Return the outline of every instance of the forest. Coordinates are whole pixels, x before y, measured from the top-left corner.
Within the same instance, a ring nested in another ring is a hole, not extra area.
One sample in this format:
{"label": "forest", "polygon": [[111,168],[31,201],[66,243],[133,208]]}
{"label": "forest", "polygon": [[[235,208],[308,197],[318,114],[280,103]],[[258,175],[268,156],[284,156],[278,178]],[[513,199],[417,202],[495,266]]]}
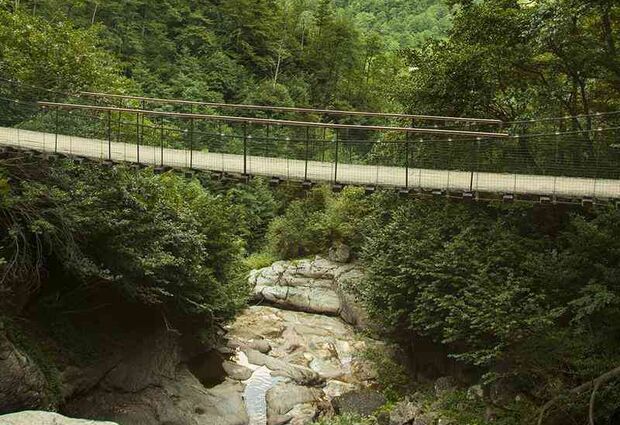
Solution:
{"label": "forest", "polygon": [[[179,353],[138,357],[139,365],[157,363],[166,379],[175,375],[166,363],[189,364],[201,352],[223,346],[231,325],[257,303],[247,275],[284,264],[295,266],[344,246],[364,276],[347,289],[373,324],[359,334],[382,341],[390,353],[363,353],[377,371],[368,387],[383,400],[373,412],[318,407],[307,422],[284,421],[286,408],[268,422],[331,425],[587,425],[618,425],[620,421],[620,218],[617,203],[579,205],[458,201],[434,197],[415,199],[390,190],[347,187],[335,193],[329,185],[275,184],[256,177],[244,182],[213,178],[208,173],[166,172],[123,164],[96,165],[65,157],[40,158],[33,154],[0,150],[0,415],[36,409],[128,425],[200,425],[210,423],[202,406],[172,420],[161,411],[184,403],[178,394],[153,402],[156,419],[130,415],[128,406],[144,405],[145,393],[167,387],[144,374],[146,392],[137,391],[119,359],[137,350],[158,325],[179,341]],[[213,102],[502,119],[507,131],[551,134],[548,139],[512,140],[476,154],[480,169],[531,173],[565,165],[580,177],[618,179],[616,144],[620,141],[620,5],[614,0],[162,0],[0,0],[0,126],[38,130],[54,123],[62,133],[98,136],[106,130],[78,113],[57,116],[22,106],[37,100],[85,102],[78,92],[87,91]],[[414,145],[418,165],[442,162],[448,170],[470,161],[465,143],[454,148],[451,139],[448,151],[431,144]],[[387,143],[348,149],[350,163],[390,165],[403,162],[402,153]],[[235,127],[199,126],[199,131],[228,137],[227,152],[239,152]],[[167,147],[182,146],[187,126],[172,123]],[[275,157],[301,154],[275,142],[267,147]],[[352,116],[339,122],[355,124],[382,124],[377,118]],[[295,113],[257,112],[259,118],[301,119]],[[574,144],[558,144],[552,134],[576,133]],[[215,149],[210,138],[192,140],[207,152]],[[142,140],[155,145],[159,133],[147,129]],[[393,419],[405,408],[414,411],[408,419]],[[306,119],[327,122],[334,117],[309,115]],[[181,111],[181,107],[160,104],[160,111]],[[593,176],[581,170],[597,161]],[[100,376],[93,372],[96,364],[108,368]],[[293,342],[283,358],[294,358]],[[112,407],[95,410],[102,399]],[[124,132],[120,112],[116,132]],[[604,137],[591,136],[604,125]],[[280,130],[282,138],[297,135]]]}

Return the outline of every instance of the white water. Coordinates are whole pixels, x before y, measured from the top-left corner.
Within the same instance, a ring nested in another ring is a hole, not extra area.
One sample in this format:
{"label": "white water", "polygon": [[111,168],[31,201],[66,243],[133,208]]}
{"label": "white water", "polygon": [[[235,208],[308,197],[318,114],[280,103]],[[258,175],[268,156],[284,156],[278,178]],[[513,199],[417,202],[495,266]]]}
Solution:
{"label": "white water", "polygon": [[264,366],[257,366],[250,363],[245,353],[238,350],[235,360],[236,363],[246,367],[253,371],[252,376],[245,382],[246,386],[243,395],[249,420],[249,425],[267,425],[267,408],[266,395],[269,389],[270,389],[283,379],[281,377],[272,377],[270,369]]}

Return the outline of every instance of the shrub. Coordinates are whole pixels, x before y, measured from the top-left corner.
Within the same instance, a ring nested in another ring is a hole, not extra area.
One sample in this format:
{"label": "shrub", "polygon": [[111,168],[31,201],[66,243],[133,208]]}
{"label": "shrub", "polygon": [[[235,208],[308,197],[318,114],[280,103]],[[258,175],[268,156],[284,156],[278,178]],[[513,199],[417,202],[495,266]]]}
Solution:
{"label": "shrub", "polygon": [[[543,223],[537,228],[536,208],[525,206],[468,205],[425,201],[402,204],[386,214],[374,216],[362,254],[367,272],[361,293],[373,317],[401,336],[425,335],[446,346],[453,357],[495,373],[486,374],[487,380],[507,379],[523,394],[529,394],[531,404],[562,394],[616,367],[620,358],[620,302],[620,254],[620,212],[616,210],[598,210],[561,217],[559,223]],[[596,412],[598,419],[611,414],[616,387],[609,385],[599,393],[600,404]],[[583,418],[586,411],[587,397],[572,397],[563,417]],[[513,414],[529,424],[534,419],[521,412]],[[540,230],[558,228],[557,236]]]}
{"label": "shrub", "polygon": [[339,194],[332,193],[328,186],[319,186],[308,193],[305,198],[291,202],[286,210],[284,215],[276,218],[270,225],[267,238],[268,242],[268,249],[277,256],[285,259],[296,258],[327,251],[334,242],[342,242],[356,248],[361,245],[365,228],[363,223],[373,211],[373,198],[365,196],[362,188],[347,187]]}
{"label": "shrub", "polygon": [[[83,293],[105,281],[130,301],[169,312],[173,317],[216,322],[231,318],[244,303],[247,289],[242,277],[241,250],[242,243],[236,232],[228,199],[208,193],[197,181],[188,181],[171,173],[158,176],[147,170],[136,172],[121,166],[112,170],[64,162],[41,171],[37,176],[20,176],[10,194],[6,195],[2,207],[3,227],[11,230],[3,235],[1,257],[15,259],[11,268],[30,270],[32,275],[39,275],[55,263],[76,282],[72,291],[65,287],[58,290]],[[18,274],[13,272],[3,288],[14,293],[18,291]],[[11,270],[5,266],[5,274]]]}

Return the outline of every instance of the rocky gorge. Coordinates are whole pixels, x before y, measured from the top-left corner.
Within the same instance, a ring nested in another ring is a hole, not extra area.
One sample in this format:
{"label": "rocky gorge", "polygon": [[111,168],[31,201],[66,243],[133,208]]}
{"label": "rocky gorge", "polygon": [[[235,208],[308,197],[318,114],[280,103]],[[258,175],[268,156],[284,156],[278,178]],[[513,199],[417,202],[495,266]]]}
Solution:
{"label": "rocky gorge", "polygon": [[[318,258],[276,263],[264,269],[252,271],[249,277],[254,302],[234,321],[226,326],[223,345],[207,352],[193,352],[184,348],[180,335],[173,330],[165,328],[140,337],[140,342],[127,352],[113,354],[90,368],[65,367],[58,378],[65,403],[61,411],[70,417],[108,420],[124,425],[247,425],[306,424],[339,408],[338,397],[373,386],[377,373],[363,354],[367,349],[381,347],[381,343],[357,332],[367,326],[366,316],[348,288],[364,275],[358,265]],[[4,338],[0,358],[0,401],[28,409],[41,406],[45,385],[42,373],[31,359]],[[0,417],[0,425],[32,424],[32,415],[44,415],[44,412],[23,412]],[[79,424],[58,415],[45,419],[54,424]],[[371,411],[385,402],[376,392],[370,396]]]}

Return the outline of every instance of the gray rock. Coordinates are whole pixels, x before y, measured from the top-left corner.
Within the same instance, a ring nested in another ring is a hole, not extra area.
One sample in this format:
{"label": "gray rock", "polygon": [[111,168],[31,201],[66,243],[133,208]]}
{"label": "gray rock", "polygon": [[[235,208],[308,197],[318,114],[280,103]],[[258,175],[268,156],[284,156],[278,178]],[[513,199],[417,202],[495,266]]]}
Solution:
{"label": "gray rock", "polygon": [[435,422],[433,418],[428,415],[425,415],[417,417],[413,423],[413,425],[433,425]]}
{"label": "gray rock", "polygon": [[311,369],[288,363],[261,353],[255,350],[249,349],[243,350],[247,356],[250,363],[259,366],[265,366],[271,370],[274,376],[281,376],[289,378],[299,385],[314,385],[322,382],[322,381],[319,375]]}
{"label": "gray rock", "polygon": [[248,420],[242,396],[244,386],[238,381],[228,380],[212,388],[206,389],[181,360],[177,338],[172,333],[163,332],[145,337],[144,342],[132,349],[119,364],[112,368],[110,372],[95,389],[91,389],[88,393],[75,396],[65,405],[65,412],[71,417],[105,418],[123,425],[246,425]]}
{"label": "gray rock", "polygon": [[457,380],[452,377],[446,376],[448,377],[441,377],[436,380],[434,385],[434,389],[436,394],[436,396],[440,396],[456,391],[457,387]]}
{"label": "gray rock", "polygon": [[248,343],[248,346],[253,349],[258,351],[264,354],[268,354],[271,350],[271,346],[268,341],[267,341],[263,339],[259,339],[257,340],[253,340]]}
{"label": "gray rock", "polygon": [[46,380],[40,369],[28,355],[20,350],[11,342],[0,327],[0,412],[10,412],[19,410],[45,408],[46,402]]}
{"label": "gray rock", "polygon": [[292,425],[309,425],[315,423],[315,419],[317,418],[319,411],[318,406],[314,403],[310,403],[306,404],[301,404],[294,407],[288,414],[293,417],[289,424]]}
{"label": "gray rock", "polygon": [[242,397],[243,384],[231,380],[210,389],[205,389],[195,377],[187,369],[181,368],[175,378],[168,381],[162,381],[159,386],[151,386],[135,393],[112,392],[101,390],[94,391],[86,396],[71,401],[66,407],[69,415],[79,417],[104,417],[124,425],[160,425],[164,424],[187,425],[247,425],[248,419]]}
{"label": "gray rock", "polygon": [[[367,328],[368,316],[361,304],[357,300],[353,290],[364,276],[358,265],[339,263],[318,257],[312,260],[304,260],[285,262],[276,262],[272,266],[259,270],[252,271],[249,276],[248,281],[253,288],[253,298],[258,302],[266,302],[283,309],[288,309],[320,314],[339,315],[348,323],[360,328]],[[341,255],[347,248],[342,246],[338,248]],[[345,257],[338,258],[344,261]]]}
{"label": "gray rock", "polygon": [[138,346],[121,362],[111,370],[107,374],[101,385],[111,390],[121,390],[127,392],[136,392],[151,386],[157,386],[164,380],[175,377],[177,365],[181,362],[177,335],[163,331],[146,337],[144,343]]}
{"label": "gray rock", "polygon": [[484,391],[482,386],[480,385],[473,385],[467,389],[467,399],[470,400],[482,400],[484,397]]}
{"label": "gray rock", "polygon": [[257,285],[254,289],[254,299],[263,300],[282,308],[297,310],[319,314],[338,315],[340,311],[340,301],[336,292],[332,289],[317,287],[299,287],[277,286],[261,286]]}
{"label": "gray rock", "polygon": [[269,390],[267,394],[268,417],[271,418],[287,414],[298,405],[304,404],[313,403],[319,400],[322,394],[322,390],[292,384],[280,383]]}
{"label": "gray rock", "polygon": [[234,380],[244,381],[250,378],[252,374],[252,372],[249,368],[227,360],[222,363],[222,366],[228,377]]}
{"label": "gray rock", "polygon": [[421,414],[421,410],[418,405],[410,401],[404,401],[396,404],[393,408],[390,413],[389,420],[389,425],[410,425],[414,423],[415,418]]}
{"label": "gray rock", "polygon": [[359,329],[364,329],[368,327],[369,321],[368,315],[362,305],[357,299],[353,292],[354,289],[364,277],[363,273],[359,270],[353,269],[339,275],[335,281],[336,291],[339,298],[341,306],[340,315],[344,321],[354,326]]}
{"label": "gray rock", "polygon": [[332,404],[337,414],[351,414],[363,416],[369,416],[385,404],[387,400],[385,398],[381,393],[368,389],[349,392],[333,399]]}
{"label": "gray rock", "polygon": [[351,252],[350,248],[346,245],[342,243],[336,243],[329,249],[328,256],[329,260],[338,263],[346,263],[350,261],[351,257]]}
{"label": "gray rock", "polygon": [[0,415],[0,424],[5,425],[119,425],[114,422],[105,422],[80,419],[73,419],[60,415],[56,413],[39,411],[22,411],[22,412],[5,415]]}
{"label": "gray rock", "polygon": [[280,415],[268,419],[267,424],[268,425],[285,425],[290,423],[290,421],[294,418],[290,415]]}
{"label": "gray rock", "polygon": [[438,422],[437,420],[437,425],[457,425],[456,421],[446,418],[439,418]]}

